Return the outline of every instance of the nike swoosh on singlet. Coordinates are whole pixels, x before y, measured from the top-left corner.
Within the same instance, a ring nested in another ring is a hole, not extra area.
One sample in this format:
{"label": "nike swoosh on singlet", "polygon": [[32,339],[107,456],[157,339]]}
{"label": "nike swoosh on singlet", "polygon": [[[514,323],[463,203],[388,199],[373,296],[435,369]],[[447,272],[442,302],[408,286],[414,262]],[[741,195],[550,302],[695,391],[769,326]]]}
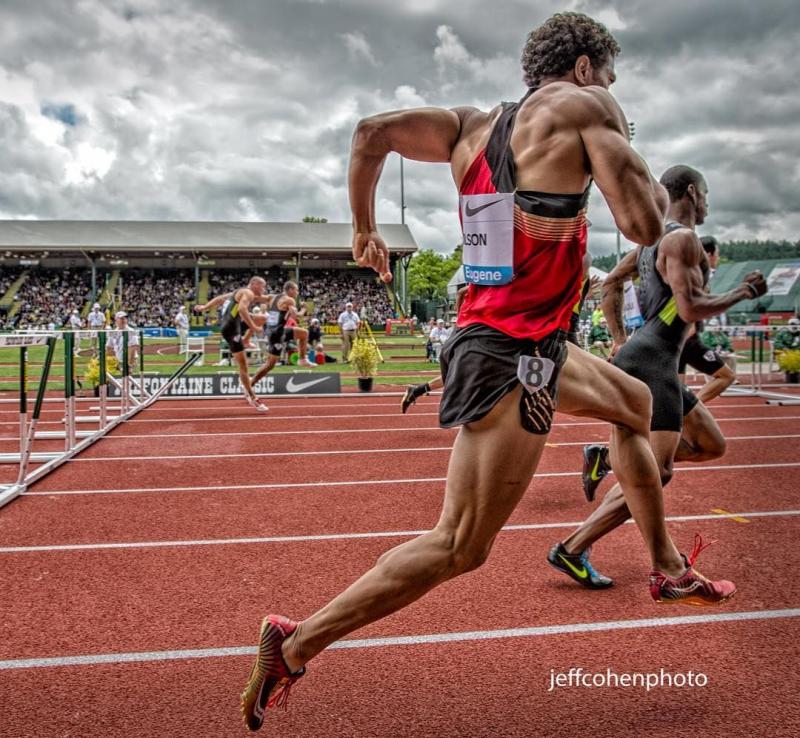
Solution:
{"label": "nike swoosh on singlet", "polygon": [[330,377],[324,377],[301,383],[295,383],[295,377],[291,377],[286,385],[286,390],[291,393],[301,392],[302,390],[325,381]]}
{"label": "nike swoosh on singlet", "polygon": [[571,562],[559,553],[559,557],[568,568],[577,576],[582,579],[588,578],[588,572],[584,566],[580,569],[576,568]]}
{"label": "nike swoosh on singlet", "polygon": [[497,203],[502,202],[502,198],[495,201],[485,204],[473,209],[468,202],[465,205],[465,213],[468,217],[472,217],[481,211]]}

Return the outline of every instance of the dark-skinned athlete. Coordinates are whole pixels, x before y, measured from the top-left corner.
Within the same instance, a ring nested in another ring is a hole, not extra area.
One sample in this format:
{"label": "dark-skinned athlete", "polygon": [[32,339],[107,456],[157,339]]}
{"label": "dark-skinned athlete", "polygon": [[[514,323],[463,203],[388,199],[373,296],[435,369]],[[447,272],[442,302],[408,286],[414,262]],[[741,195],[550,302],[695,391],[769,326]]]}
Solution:
{"label": "dark-skinned athlete", "polygon": [[[694,232],[695,226],[703,222],[706,216],[708,187],[702,175],[691,167],[681,165],[669,168],[660,179],[670,198],[665,234],[654,246],[639,247],[619,263],[604,283],[603,309],[614,337],[613,364],[646,383],[653,397],[650,442],[659,465],[663,486],[669,482],[673,473],[673,464],[681,436],[684,411],[684,389],[678,377],[678,360],[692,323],[720,314],[741,300],[754,298],[766,293],[766,282],[759,270],[747,274],[740,285],[725,294],[710,296],[706,290],[709,266],[705,252]],[[588,588],[609,587],[613,581],[586,566],[590,546],[630,518],[630,512],[621,487],[618,483],[605,496],[601,504],[579,528],[551,549],[547,562]],[[715,597],[724,602],[736,592],[731,582],[714,583],[697,580],[682,583],[672,589],[675,596],[682,596],[687,604],[708,605]],[[622,283],[636,272],[640,278],[639,300],[645,324],[627,340],[622,317]],[[691,566],[703,547],[699,537],[686,563]],[[655,574],[651,579],[651,587],[659,586],[660,578]],[[582,557],[584,567],[578,566],[574,557]]]}

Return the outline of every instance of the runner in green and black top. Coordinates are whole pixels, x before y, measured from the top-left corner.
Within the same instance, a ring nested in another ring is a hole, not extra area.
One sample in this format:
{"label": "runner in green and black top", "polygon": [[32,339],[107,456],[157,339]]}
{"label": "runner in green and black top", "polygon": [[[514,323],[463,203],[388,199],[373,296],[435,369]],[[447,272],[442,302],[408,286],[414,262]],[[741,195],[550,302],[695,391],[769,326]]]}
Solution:
{"label": "runner in green and black top", "polygon": [[248,404],[260,412],[265,412],[269,409],[260,402],[252,387],[248,371],[243,335],[248,328],[258,334],[263,333],[263,325],[249,314],[248,306],[263,299],[266,283],[262,277],[253,277],[246,287],[216,298],[205,305],[195,307],[195,312],[202,312],[225,300],[220,322],[221,336],[229,344],[231,355],[235,360],[239,373],[240,381]]}
{"label": "runner in green and black top", "polygon": [[[673,463],[680,439],[683,419],[683,389],[678,377],[678,360],[691,323],[722,313],[737,302],[763,295],[766,291],[766,281],[758,270],[746,275],[741,285],[726,294],[710,296],[705,289],[708,272],[708,259],[693,229],[703,222],[707,212],[707,183],[699,172],[687,166],[676,166],[667,170],[660,180],[670,197],[665,234],[656,245],[638,248],[619,263],[604,284],[603,308],[614,338],[613,363],[627,373],[643,381],[650,389],[653,399],[650,441],[665,486],[671,480]],[[583,585],[592,588],[606,587],[612,583],[609,578],[598,574],[590,578],[557,563],[556,554],[562,550],[571,555],[586,551],[591,545],[631,517],[618,483],[612,488],[592,515],[564,541],[553,548],[547,561]],[[627,340],[622,315],[622,288],[624,281],[638,272],[641,282],[639,301],[646,324]],[[733,596],[734,588],[724,596]]]}

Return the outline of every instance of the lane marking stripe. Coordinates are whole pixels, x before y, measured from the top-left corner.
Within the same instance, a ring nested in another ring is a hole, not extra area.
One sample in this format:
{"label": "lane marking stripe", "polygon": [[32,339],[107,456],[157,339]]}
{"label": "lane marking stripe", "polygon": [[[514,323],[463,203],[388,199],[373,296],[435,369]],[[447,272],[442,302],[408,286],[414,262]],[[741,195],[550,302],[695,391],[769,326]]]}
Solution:
{"label": "lane marking stripe", "polygon": [[[307,415],[289,414],[281,416],[273,415],[247,415],[223,417],[169,418],[148,419],[144,418],[134,418],[128,421],[129,425],[176,423],[191,423],[200,422],[204,423],[225,422],[264,422],[275,421],[284,422],[288,420],[296,421],[301,420],[315,421],[327,419],[393,418],[401,421],[416,417],[431,416],[438,416],[438,412],[417,412],[412,415],[403,415],[399,413],[377,413],[318,415],[309,414]],[[800,415],[774,415],[764,416],[723,418],[714,416],[717,422],[721,422],[795,420],[800,419]],[[608,425],[605,421],[572,421],[553,424],[554,428],[559,427],[570,427]],[[64,425],[56,421],[42,421],[39,425]],[[18,425],[18,421],[0,423],[4,426]],[[403,427],[413,429],[413,425]]]}
{"label": "lane marking stripe", "polygon": [[747,524],[751,522],[751,521],[743,517],[730,512],[721,508],[716,508],[711,511],[722,515],[736,522]]}
{"label": "lane marking stripe", "polygon": [[[516,638],[525,638],[677,626],[794,618],[800,617],[800,607],[773,610],[747,611],[627,620],[593,622],[481,631],[454,632],[344,640],[333,643],[328,649],[357,649],[381,647],[409,646]],[[99,654],[39,658],[0,660],[0,670],[64,667],[147,662],[160,662],[176,660],[214,658],[226,658],[256,655],[257,649],[253,646]]]}
{"label": "lane marking stripe", "polygon": [[[427,530],[410,530],[405,531],[386,531],[351,533],[256,537],[220,539],[128,542],[5,547],[0,547],[0,554],[12,554],[38,552],[83,551],[87,550],[155,548],[276,543],[287,543],[407,537],[414,537],[424,534]],[[510,532],[565,528],[574,528],[582,523],[578,522],[564,522],[505,525],[501,530],[505,532]],[[666,517],[667,522],[676,522],[730,519],[731,513],[675,516]],[[780,510],[742,513],[749,517],[791,517],[800,515],[800,510]],[[629,520],[625,524],[631,524],[635,521]]]}
{"label": "lane marking stripe", "polygon": [[[370,449],[294,451],[204,454],[160,455],[102,456],[78,457],[72,462],[130,461],[153,461],[199,459],[264,457],[285,456],[289,457],[298,456],[315,456],[361,454],[450,451],[453,446],[436,446],[432,447],[398,447]],[[800,433],[789,435],[779,435],[727,437],[725,441],[752,440],[769,440],[795,438],[800,438]],[[547,443],[551,447],[560,447],[582,446],[594,441],[579,442]]]}
{"label": "lane marking stripe", "polygon": [[[118,489],[56,490],[26,491],[22,496],[48,496],[106,494],[155,493],[235,490],[264,489],[280,489],[334,487],[438,483],[446,481],[446,477],[434,477],[432,478],[385,479],[280,483],[195,486],[122,488]],[[767,468],[787,468],[800,467],[800,462],[705,466],[683,466],[674,468],[674,472],[697,472],[762,469]],[[582,472],[539,472],[532,479],[571,477],[579,477]]]}

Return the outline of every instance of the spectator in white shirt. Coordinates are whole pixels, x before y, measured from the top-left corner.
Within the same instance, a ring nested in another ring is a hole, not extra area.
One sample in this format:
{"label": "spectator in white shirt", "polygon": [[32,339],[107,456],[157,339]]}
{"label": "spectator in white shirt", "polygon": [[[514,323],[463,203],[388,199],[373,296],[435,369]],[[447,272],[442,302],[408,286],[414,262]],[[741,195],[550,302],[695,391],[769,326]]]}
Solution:
{"label": "spectator in white shirt", "polygon": [[178,312],[175,316],[174,321],[179,338],[180,352],[185,351],[189,329],[189,319],[186,313],[185,306],[180,306]]}
{"label": "spectator in white shirt", "polygon": [[69,323],[70,329],[75,333],[73,345],[75,355],[78,354],[80,349],[80,343],[81,337],[80,330],[83,326],[83,321],[80,317],[78,309],[73,309],[69,318]]}
{"label": "spectator in white shirt", "polygon": [[341,331],[342,337],[342,361],[348,361],[351,347],[361,321],[357,313],[353,311],[353,303],[347,302],[344,311],[340,314],[337,321]]}
{"label": "spectator in white shirt", "polygon": [[139,351],[139,336],[137,331],[128,325],[128,319],[127,314],[123,311],[118,311],[115,315],[115,320],[116,330],[109,331],[108,338],[108,350],[114,354],[121,365],[123,354],[123,333],[128,332],[128,360],[131,371],[135,367]]}
{"label": "spectator in white shirt", "polygon": [[432,329],[430,335],[430,339],[433,355],[433,361],[438,362],[442,347],[450,336],[451,330],[445,326],[445,321],[442,319],[438,319],[435,328]]}
{"label": "spectator in white shirt", "polygon": [[104,312],[102,311],[99,303],[95,303],[87,317],[87,324],[92,329],[91,338],[91,346],[93,355],[96,355],[97,341],[97,335],[96,331],[105,329],[106,325],[106,318]]}

